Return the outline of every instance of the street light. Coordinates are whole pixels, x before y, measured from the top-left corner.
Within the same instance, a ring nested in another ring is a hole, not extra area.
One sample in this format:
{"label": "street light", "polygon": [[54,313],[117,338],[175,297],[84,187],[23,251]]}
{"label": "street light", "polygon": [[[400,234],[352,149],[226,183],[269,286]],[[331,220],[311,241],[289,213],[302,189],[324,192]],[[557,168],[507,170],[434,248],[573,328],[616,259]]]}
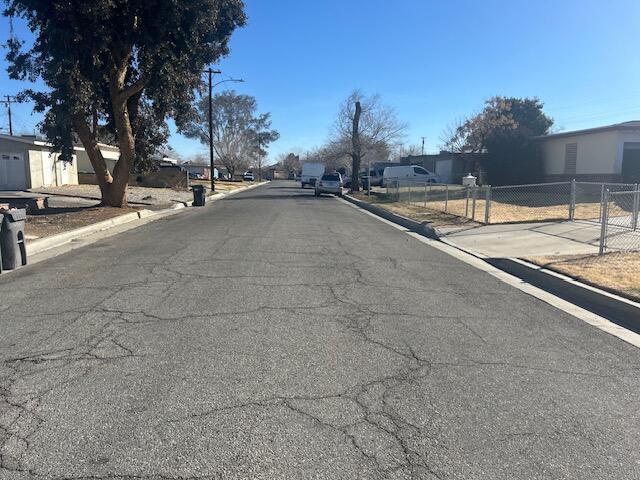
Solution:
{"label": "street light", "polygon": [[244,79],[235,79],[231,78],[220,81],[212,85],[212,78],[214,74],[221,74],[221,70],[214,70],[210,68],[204,71],[208,74],[209,108],[208,115],[209,141],[210,167],[210,182],[211,190],[215,192],[215,174],[214,159],[213,138],[212,97],[213,87],[214,87],[226,82],[234,82],[243,83]]}

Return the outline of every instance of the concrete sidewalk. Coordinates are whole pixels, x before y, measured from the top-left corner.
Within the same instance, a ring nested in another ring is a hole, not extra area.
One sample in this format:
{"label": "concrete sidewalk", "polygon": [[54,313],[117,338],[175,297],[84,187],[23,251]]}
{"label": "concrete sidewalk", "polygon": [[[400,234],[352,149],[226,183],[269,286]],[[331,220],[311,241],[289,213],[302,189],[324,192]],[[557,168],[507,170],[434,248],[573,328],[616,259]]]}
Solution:
{"label": "concrete sidewalk", "polygon": [[488,225],[451,233],[443,237],[456,245],[485,257],[498,257],[502,258],[525,257],[548,255],[594,254],[598,252],[599,239],[601,226],[595,222],[583,221],[567,222],[548,222],[513,224]]}

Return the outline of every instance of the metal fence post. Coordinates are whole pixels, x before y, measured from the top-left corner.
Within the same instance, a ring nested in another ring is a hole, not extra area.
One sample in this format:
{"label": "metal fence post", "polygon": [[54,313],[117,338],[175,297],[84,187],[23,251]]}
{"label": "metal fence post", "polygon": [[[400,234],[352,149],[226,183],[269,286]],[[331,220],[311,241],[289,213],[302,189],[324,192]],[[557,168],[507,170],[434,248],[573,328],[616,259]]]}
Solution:
{"label": "metal fence post", "polygon": [[470,188],[468,185],[466,188],[466,196],[465,213],[465,217],[468,218],[469,210],[469,204],[470,192]]}
{"label": "metal fence post", "polygon": [[605,185],[604,182],[601,186],[600,204],[599,217],[597,218],[601,219],[602,217],[602,207],[604,200],[605,189]]}
{"label": "metal fence post", "polygon": [[601,207],[602,214],[601,219],[601,227],[599,247],[599,255],[603,255],[605,251],[606,247],[607,226],[608,220],[609,189],[606,189],[604,193],[603,200]]}
{"label": "metal fence post", "polygon": [[448,205],[448,194],[449,196],[448,183],[445,187],[445,197],[444,212],[447,213]]}
{"label": "metal fence post", "polygon": [[476,206],[478,187],[476,186],[473,187],[472,198],[472,220],[475,221],[476,210]]}
{"label": "metal fence post", "polygon": [[570,196],[569,215],[569,219],[570,221],[574,221],[575,217],[576,199],[576,183],[575,179],[572,179],[570,189]]}
{"label": "metal fence post", "polygon": [[485,214],[484,223],[488,225],[490,220],[491,204],[491,187],[489,184],[486,188],[485,205]]}
{"label": "metal fence post", "polygon": [[425,182],[424,187],[424,196],[423,207],[426,208],[427,202],[427,182]]}
{"label": "metal fence post", "polygon": [[632,227],[633,231],[637,230],[639,210],[640,204],[640,192],[639,188],[640,188],[639,184],[635,184],[634,191],[633,202],[632,223]]}
{"label": "metal fence post", "polygon": [[413,184],[409,183],[409,202],[407,203],[411,204],[412,202],[412,185]]}

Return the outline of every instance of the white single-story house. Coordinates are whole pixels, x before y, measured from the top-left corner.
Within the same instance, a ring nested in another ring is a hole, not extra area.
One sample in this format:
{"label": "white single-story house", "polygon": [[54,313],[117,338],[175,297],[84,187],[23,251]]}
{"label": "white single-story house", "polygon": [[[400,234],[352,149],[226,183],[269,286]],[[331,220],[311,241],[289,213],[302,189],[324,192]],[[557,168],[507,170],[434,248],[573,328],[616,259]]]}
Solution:
{"label": "white single-story house", "polygon": [[538,137],[542,150],[545,179],[549,181],[565,181],[570,180],[636,183],[640,182],[640,121],[631,121],[607,126],[575,131],[556,133]]}
{"label": "white single-story house", "polygon": [[44,140],[31,136],[13,136],[0,134],[0,190],[24,190],[30,188],[36,188],[44,186],[58,186],[68,184],[78,184],[77,166],[76,161],[66,162],[59,160],[59,155],[52,152],[51,145]]}
{"label": "white single-story house", "polygon": [[[99,143],[99,147],[105,160],[106,165],[110,172],[113,172],[115,166],[120,156],[120,152],[117,146]],[[77,165],[77,171],[81,174],[95,174],[94,169],[84,148],[80,147],[76,147]]]}

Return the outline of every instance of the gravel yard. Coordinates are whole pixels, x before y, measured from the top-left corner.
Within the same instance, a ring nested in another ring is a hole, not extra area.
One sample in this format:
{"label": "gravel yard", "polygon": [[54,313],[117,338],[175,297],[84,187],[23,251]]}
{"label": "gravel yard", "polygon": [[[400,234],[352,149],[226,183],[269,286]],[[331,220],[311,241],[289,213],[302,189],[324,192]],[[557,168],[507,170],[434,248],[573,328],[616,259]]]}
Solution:
{"label": "gravel yard", "polygon": [[[147,187],[129,186],[127,189],[128,200],[129,204],[133,206],[137,205],[152,208],[161,208],[169,206],[172,204],[193,200],[192,192],[187,190],[177,190],[165,188],[153,188]],[[44,187],[32,190],[33,192],[70,197],[76,197],[100,200],[100,193],[98,185],[69,185],[54,187]]]}

